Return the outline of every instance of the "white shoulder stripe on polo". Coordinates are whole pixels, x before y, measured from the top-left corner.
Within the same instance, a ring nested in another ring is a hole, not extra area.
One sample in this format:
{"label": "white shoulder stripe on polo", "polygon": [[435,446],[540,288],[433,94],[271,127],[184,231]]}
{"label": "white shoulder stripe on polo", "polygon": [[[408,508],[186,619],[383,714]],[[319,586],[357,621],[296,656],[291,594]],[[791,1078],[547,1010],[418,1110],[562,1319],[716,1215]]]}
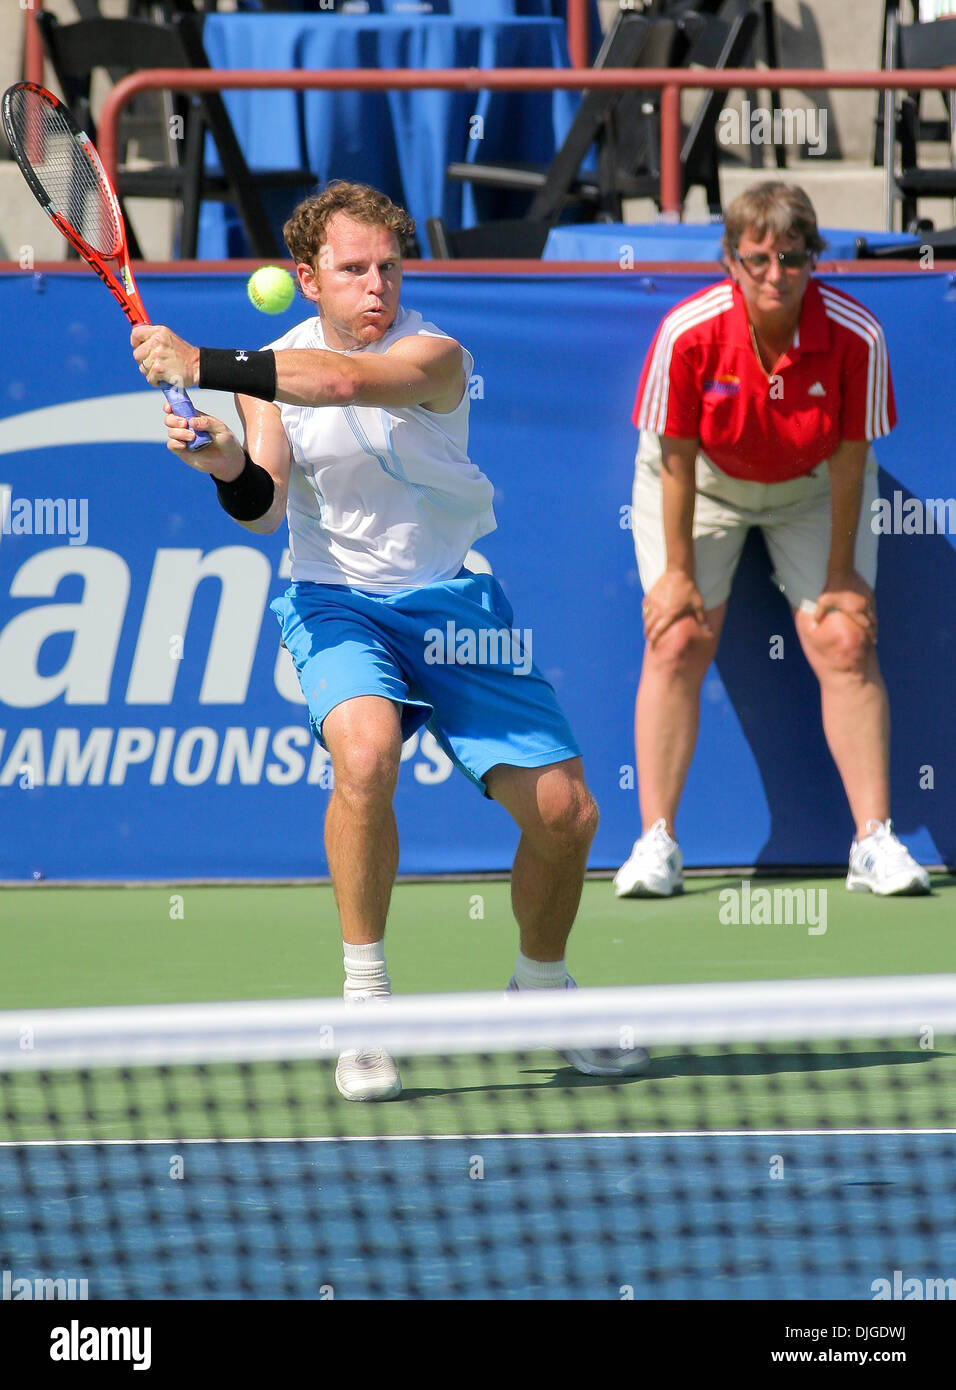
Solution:
{"label": "white shoulder stripe on polo", "polygon": [[670,365],[675,345],[682,333],[727,311],[732,305],[732,286],[721,284],[703,296],[673,310],[665,317],[658,332],[657,343],[645,387],[638,422],[639,426],[660,434],[665,432],[668,406]]}
{"label": "white shoulder stripe on polo", "polygon": [[872,313],[861,305],[831,293],[823,292],[822,297],[828,317],[834,317],[841,315],[873,333],[882,342],[885,351],[885,340],[880,322]]}
{"label": "white shoulder stripe on polo", "polygon": [[829,317],[856,334],[867,344],[868,356],[866,394],[865,433],[867,438],[875,438],[889,432],[887,397],[886,353],[881,348],[877,335],[867,328],[861,327],[857,321],[838,312],[832,312]]}
{"label": "white shoulder stripe on polo", "polygon": [[682,333],[727,311],[732,303],[732,287],[722,285],[693,301],[672,311],[663,321],[645,391],[640,418],[641,425],[658,433],[665,432],[669,397],[669,373],[674,347]]}
{"label": "white shoulder stripe on polo", "polygon": [[821,287],[821,294],[828,317],[855,332],[868,346],[868,360],[865,431],[867,438],[875,438],[889,433],[888,392],[888,355],[883,330],[876,317],[863,307]]}
{"label": "white shoulder stripe on polo", "polygon": [[[822,291],[826,310],[829,317],[849,328],[866,341],[870,350],[867,389],[867,437],[876,437],[889,432],[888,403],[888,355],[882,327],[874,315],[863,306],[831,291]],[[873,423],[880,427],[872,434],[870,428]]]}
{"label": "white shoulder stripe on polo", "polygon": [[881,329],[880,321],[866,306],[830,286],[822,284],[818,286],[822,297],[826,302],[838,305],[844,309],[853,311],[877,329]]}

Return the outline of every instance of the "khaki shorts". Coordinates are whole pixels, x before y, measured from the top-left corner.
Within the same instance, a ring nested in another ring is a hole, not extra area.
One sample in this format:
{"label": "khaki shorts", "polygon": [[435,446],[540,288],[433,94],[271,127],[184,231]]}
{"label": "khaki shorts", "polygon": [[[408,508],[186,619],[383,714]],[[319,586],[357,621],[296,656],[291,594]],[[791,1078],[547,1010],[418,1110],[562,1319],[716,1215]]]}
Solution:
{"label": "khaki shorts", "polygon": [[[810,474],[794,480],[768,484],[739,480],[724,473],[700,453],[696,465],[697,492],[693,528],[697,586],[708,611],[727,601],[748,530],[755,525],[763,531],[774,570],[772,580],[795,610],[813,611],[825,582],[831,535],[831,498],[828,469],[825,461]],[[661,448],[659,435],[642,430],[636,461],[633,493],[632,524],[641,583],[646,594],[665,570],[666,556],[662,514]],[[866,462],[860,520],[855,547],[855,569],[872,588],[876,580],[878,538],[869,524],[872,502],[879,494],[876,457],[870,449]]]}

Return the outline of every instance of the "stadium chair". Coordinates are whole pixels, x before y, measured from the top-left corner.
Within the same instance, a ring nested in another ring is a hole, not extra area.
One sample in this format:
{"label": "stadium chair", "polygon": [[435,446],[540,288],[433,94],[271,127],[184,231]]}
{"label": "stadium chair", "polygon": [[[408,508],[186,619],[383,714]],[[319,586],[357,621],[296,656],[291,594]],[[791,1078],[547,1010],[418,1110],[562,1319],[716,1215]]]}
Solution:
{"label": "stadium chair", "polygon": [[[245,160],[221,95],[209,92],[196,97],[173,97],[168,111],[183,118],[183,139],[169,139],[166,110],[151,121],[151,133],[161,133],[165,160],[140,167],[120,164],[117,191],[122,201],[132,197],[180,202],[179,255],[187,260],[196,256],[200,207],[203,198],[236,205],[253,256],[273,259],[283,253],[260,195],[265,190],[288,190],[293,198],[317,181],[307,168],[252,173]],[[63,26],[50,11],[37,11],[36,18],[49,62],[66,99],[81,126],[96,140],[90,109],[91,82],[97,68],[114,75],[150,67],[200,69],[209,67],[201,38],[201,18],[190,13],[175,14],[170,25],[132,19],[92,18]],[[203,164],[206,132],[212,136],[222,172],[207,173]],[[131,256],[141,256],[141,250],[128,216],[126,220]]]}
{"label": "stadium chair", "polygon": [[[584,217],[621,220],[623,198],[652,197],[659,201],[659,92],[636,89],[622,93],[594,91],[587,93],[561,150],[548,171],[526,165],[453,163],[446,174],[453,180],[535,193],[526,217],[554,224],[569,205],[580,208]],[[718,69],[746,64],[760,17],[749,8],[730,21],[689,11],[678,20],[662,19],[652,21],[623,10],[600,51],[595,66],[668,67],[697,64]],[[705,185],[712,215],[720,215],[715,129],[726,95],[718,91],[703,98],[682,146],[681,159],[685,191],[696,183]],[[597,171],[581,171],[582,160],[595,140],[598,145]]]}
{"label": "stadium chair", "polygon": [[[772,71],[780,66],[777,38],[777,22],[773,0],[645,0],[643,12],[647,17],[680,19],[693,12],[732,20],[747,9],[754,9],[759,14],[762,42],[762,56],[767,69]],[[782,170],[787,168],[787,153],[784,144],[774,146],[775,165]],[[781,108],[781,95],[778,88],[772,87],[768,90],[771,109]],[[757,91],[748,91],[754,105],[758,104]]]}
{"label": "stadium chair", "polygon": [[871,245],[865,235],[856,238],[857,259],[865,259],[918,261],[923,259],[929,250],[935,258],[946,260],[956,260],[956,227],[944,231],[932,232],[921,231],[918,241],[905,245]]}
{"label": "stadium chair", "polygon": [[[721,218],[722,212],[719,179],[716,127],[728,95],[726,91],[710,91],[704,95],[686,132],[681,149],[682,194],[685,199],[690,188],[698,185],[704,188],[711,218]],[[746,66],[750,60],[759,19],[756,11],[748,9],[729,20],[713,16],[686,16],[682,23],[694,25],[685,65],[711,68],[716,71]],[[648,167],[644,172],[632,172],[638,166],[634,157],[628,158],[627,146],[621,141],[618,167],[611,176],[617,210],[624,199],[651,198],[660,206],[659,117],[646,146]]]}
{"label": "stadium chair", "polygon": [[[607,220],[621,220],[622,212],[619,185],[621,172],[633,173],[657,168],[659,161],[661,93],[659,89],[629,89],[609,108],[603,138],[599,143],[597,192],[601,214]],[[685,66],[703,28],[708,21],[698,11],[689,11],[677,18],[654,19],[635,66],[653,68],[677,68]],[[582,191],[588,191],[588,180],[582,176]]]}
{"label": "stadium chair", "polygon": [[[570,203],[582,203],[588,206],[592,217],[600,201],[600,190],[594,188],[593,177],[586,188],[578,179],[580,167],[593,143],[600,141],[611,110],[622,98],[622,92],[595,90],[586,92],[563,144],[550,167],[499,160],[489,164],[456,162],[447,166],[446,177],[454,181],[470,183],[475,186],[526,192],[533,195],[527,216],[533,220],[556,220],[563,208]],[[653,27],[650,21],[631,11],[622,10],[601,46],[594,65],[598,69],[606,67],[633,67],[641,60]],[[672,22],[666,22],[666,34],[672,39],[676,29]]]}
{"label": "stadium chair", "polygon": [[432,256],[437,259],[540,259],[552,224],[541,220],[521,219],[488,222],[466,229],[449,229],[440,217],[426,220],[426,232]]}
{"label": "stadium chair", "polygon": [[[956,163],[938,167],[921,166],[919,162],[919,143],[931,137],[949,140],[951,153],[956,157],[956,94],[947,91],[943,97],[949,112],[949,121],[935,128],[920,120],[920,93],[904,94],[895,113],[895,141],[888,143],[883,153],[888,199],[888,230],[894,225],[896,202],[901,203],[901,223],[903,231],[919,231],[928,224],[919,218],[919,200],[926,198],[953,198],[956,213]],[[901,26],[891,14],[887,32],[887,69],[904,72],[908,69],[937,69],[956,66],[956,17]],[[899,150],[900,170],[895,172],[897,145]]]}

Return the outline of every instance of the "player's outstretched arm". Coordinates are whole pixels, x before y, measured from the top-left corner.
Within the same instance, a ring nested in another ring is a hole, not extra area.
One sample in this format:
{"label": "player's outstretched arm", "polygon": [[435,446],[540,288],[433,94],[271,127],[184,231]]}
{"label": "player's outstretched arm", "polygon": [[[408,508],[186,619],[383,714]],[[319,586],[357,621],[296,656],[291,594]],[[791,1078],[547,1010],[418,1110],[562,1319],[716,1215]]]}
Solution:
{"label": "player's outstretched arm", "polygon": [[291,349],[276,351],[276,400],[298,405],[360,405],[399,408],[420,405],[440,413],[451,411],[459,404],[466,386],[461,346],[451,338],[410,335],[400,339],[387,352],[346,354],[323,350]]}
{"label": "player's outstretched arm", "polygon": [[348,354],[322,349],[287,349],[258,351],[198,349],[159,324],[135,327],[131,336],[138,367],[152,386],[168,380],[186,389],[196,386],[255,394],[264,399],[302,406],[340,406],[352,404],[399,408],[420,405],[442,414],[453,410],[460,402],[466,386],[461,346],[452,338],[410,335],[397,341],[386,353]]}

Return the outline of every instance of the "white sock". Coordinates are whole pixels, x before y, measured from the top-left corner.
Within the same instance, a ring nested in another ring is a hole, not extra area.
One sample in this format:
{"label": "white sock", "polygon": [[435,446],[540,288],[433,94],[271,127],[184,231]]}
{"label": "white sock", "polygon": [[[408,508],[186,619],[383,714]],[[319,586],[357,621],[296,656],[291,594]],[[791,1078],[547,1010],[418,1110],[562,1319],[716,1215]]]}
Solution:
{"label": "white sock", "polygon": [[528,958],[519,949],[514,974],[514,979],[519,989],[547,989],[564,988],[567,977],[566,963],[564,959],[554,962],[542,962]]}
{"label": "white sock", "polygon": [[345,975],[344,998],[351,1002],[360,1002],[372,998],[389,998],[391,990],[385,959],[384,940],[363,945],[343,943]]}

